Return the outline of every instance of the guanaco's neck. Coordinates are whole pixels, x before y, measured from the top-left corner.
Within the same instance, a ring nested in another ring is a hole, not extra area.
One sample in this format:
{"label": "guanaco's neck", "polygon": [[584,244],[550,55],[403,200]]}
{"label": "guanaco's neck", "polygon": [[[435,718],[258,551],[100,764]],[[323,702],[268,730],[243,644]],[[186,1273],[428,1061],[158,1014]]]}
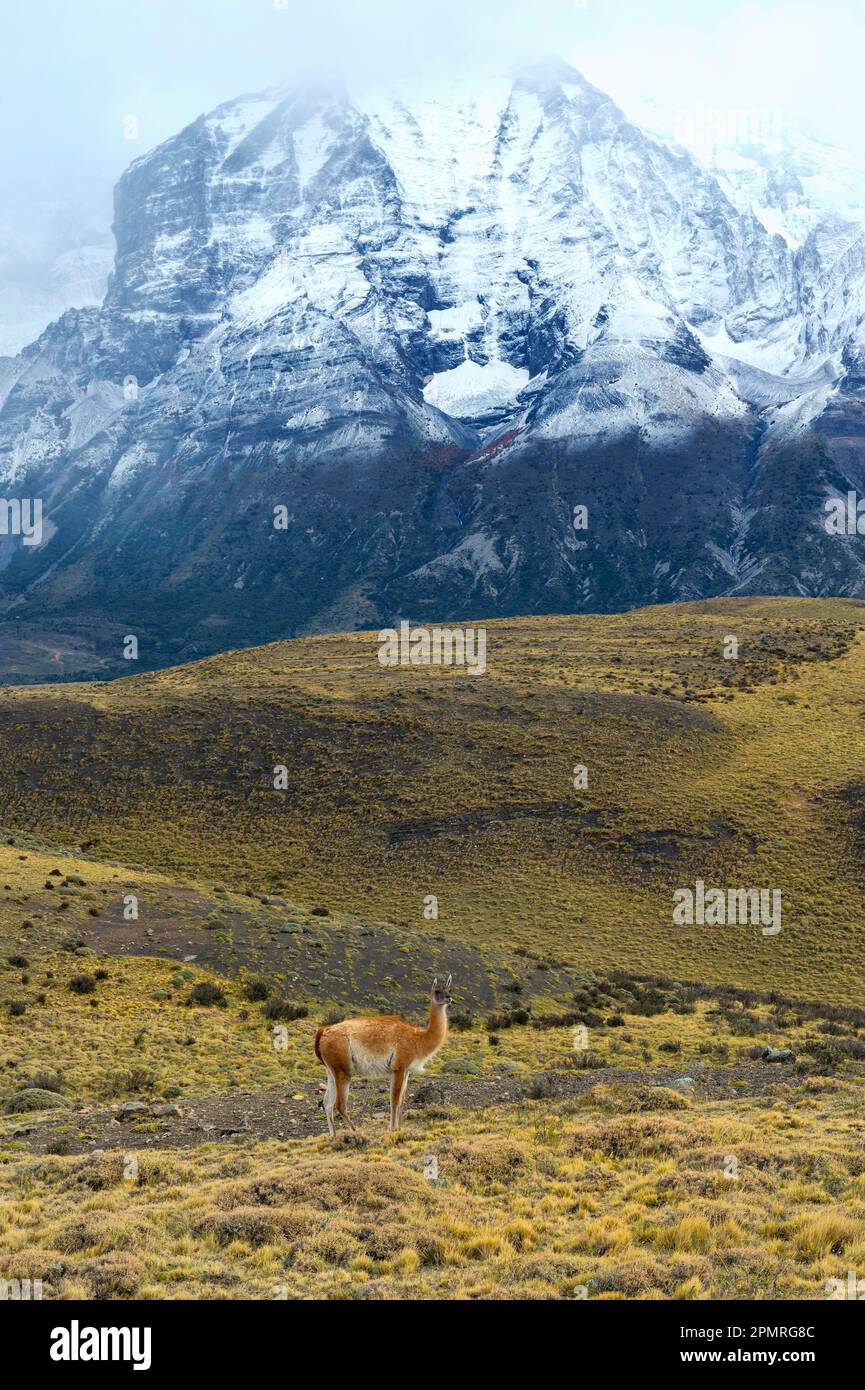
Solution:
{"label": "guanaco's neck", "polygon": [[428,1026],[424,1031],[431,1048],[436,1049],[442,1045],[447,1035],[448,1027],[446,1005],[438,1005],[433,1002],[430,1006]]}

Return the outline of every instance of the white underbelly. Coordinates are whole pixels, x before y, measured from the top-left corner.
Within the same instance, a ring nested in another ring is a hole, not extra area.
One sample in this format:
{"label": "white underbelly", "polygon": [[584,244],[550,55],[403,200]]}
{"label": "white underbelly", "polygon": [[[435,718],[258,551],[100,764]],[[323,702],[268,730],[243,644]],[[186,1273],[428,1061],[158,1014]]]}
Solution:
{"label": "white underbelly", "polygon": [[386,1054],[377,1054],[356,1041],[351,1041],[349,1048],[352,1076],[367,1077],[383,1076],[393,1073],[395,1054],[391,1048]]}

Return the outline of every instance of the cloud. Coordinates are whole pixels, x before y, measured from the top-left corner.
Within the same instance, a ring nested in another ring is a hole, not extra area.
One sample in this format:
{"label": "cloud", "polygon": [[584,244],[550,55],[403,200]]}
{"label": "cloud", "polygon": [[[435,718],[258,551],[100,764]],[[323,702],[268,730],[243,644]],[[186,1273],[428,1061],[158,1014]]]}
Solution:
{"label": "cloud", "polygon": [[[386,78],[390,73],[431,78],[453,71],[480,72],[555,52],[566,58],[625,106],[649,95],[668,105],[771,108],[829,140],[865,152],[865,92],[858,71],[865,45],[865,9],[859,0],[791,4],[786,0],[732,0],[712,7],[685,0],[535,0],[522,6],[497,0],[430,0],[424,5],[408,5],[405,0],[182,0],[150,0],[147,5],[118,4],[116,0],[40,0],[40,5],[11,7],[5,19],[0,75],[0,192],[41,175],[53,184],[90,179],[107,190],[126,163],[222,100],[312,72],[344,72],[350,80]],[[138,118],[139,141],[124,139],[124,119],[131,114]]]}

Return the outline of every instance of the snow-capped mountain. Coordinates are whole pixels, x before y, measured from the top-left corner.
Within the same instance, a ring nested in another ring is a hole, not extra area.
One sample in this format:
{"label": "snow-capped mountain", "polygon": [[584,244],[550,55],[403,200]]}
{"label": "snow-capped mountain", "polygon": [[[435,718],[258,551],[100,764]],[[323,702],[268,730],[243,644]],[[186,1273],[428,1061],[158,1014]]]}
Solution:
{"label": "snow-capped mountain", "polygon": [[[447,619],[531,611],[601,610],[731,592],[865,593],[865,569],[856,540],[826,533],[825,498],[865,486],[865,232],[851,188],[834,208],[813,193],[825,170],[813,146],[712,167],[635,124],[573,68],[551,62],[502,79],[440,88],[350,92],[316,84],[229,101],[129,167],[115,191],[116,260],[102,307],[68,311],[15,359],[0,359],[0,482],[5,496],[42,497],[46,522],[40,546],[0,535],[0,565],[7,612],[66,627],[137,631],[151,661],[306,631],[388,622],[401,615]],[[575,506],[588,507],[588,527],[574,530]]]}

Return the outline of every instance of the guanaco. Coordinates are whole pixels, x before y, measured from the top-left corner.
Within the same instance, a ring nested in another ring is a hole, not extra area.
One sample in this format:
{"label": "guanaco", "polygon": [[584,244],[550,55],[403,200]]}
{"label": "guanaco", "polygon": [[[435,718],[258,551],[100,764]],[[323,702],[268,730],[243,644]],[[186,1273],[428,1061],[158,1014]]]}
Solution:
{"label": "guanaco", "polygon": [[431,992],[428,1023],[425,1027],[412,1025],[393,1015],[349,1019],[318,1030],[315,1039],[315,1053],[328,1072],[324,1108],[330,1135],[334,1135],[334,1107],[352,1132],[355,1127],[348,1113],[349,1088],[352,1077],[391,1076],[390,1131],[399,1131],[409,1074],[423,1070],[425,1064],[444,1044],[448,1032],[447,1009],[451,1002],[451,975],[443,987],[435,977]]}

